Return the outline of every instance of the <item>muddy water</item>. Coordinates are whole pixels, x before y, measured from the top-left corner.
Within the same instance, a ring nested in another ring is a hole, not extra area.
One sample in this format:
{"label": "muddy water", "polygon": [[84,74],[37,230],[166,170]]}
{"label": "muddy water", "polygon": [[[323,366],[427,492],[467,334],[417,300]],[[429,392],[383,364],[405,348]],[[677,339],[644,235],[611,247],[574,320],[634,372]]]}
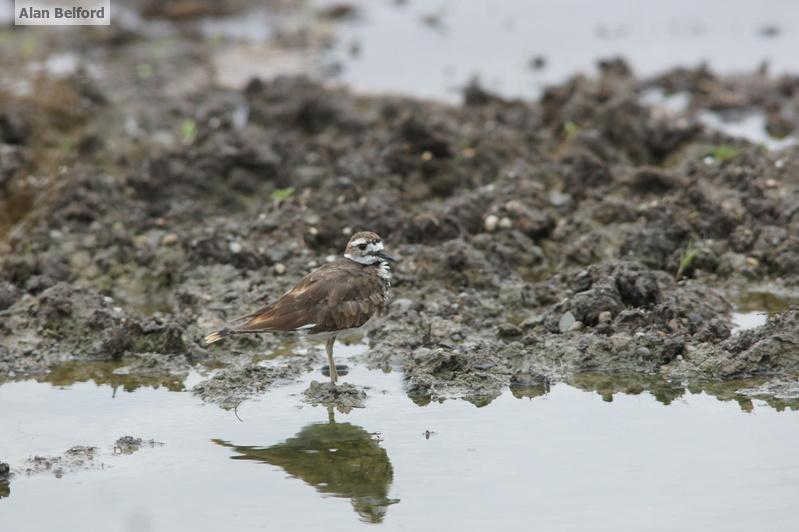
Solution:
{"label": "muddy water", "polygon": [[732,329],[733,334],[741,331],[758,327],[767,323],[770,315],[785,311],[793,305],[799,304],[799,293],[792,291],[788,291],[783,287],[779,288],[771,287],[752,287],[732,296],[736,310],[731,313]]}
{"label": "muddy water", "polygon": [[[531,526],[547,530],[789,529],[799,516],[794,497],[799,491],[799,460],[793,443],[799,438],[799,420],[795,411],[779,412],[756,400],[749,414],[734,401],[723,402],[703,393],[689,393],[665,406],[650,393],[602,395],[560,383],[549,391],[509,392],[480,409],[462,400],[418,406],[401,392],[401,373],[370,371],[350,360],[349,382],[369,385],[367,407],[346,414],[301,403],[300,394],[319,372],[239,407],[236,413],[207,405],[179,387],[140,383],[126,387],[99,379],[67,384],[63,373],[53,382],[18,381],[0,385],[0,458],[19,470],[31,455],[56,455],[77,444],[99,447],[95,467],[63,475],[16,473],[9,496],[0,500],[0,517],[4,530],[308,530],[350,530],[378,525],[385,530],[482,529],[513,530]],[[127,434],[161,442],[129,455],[113,454],[114,440]],[[187,389],[204,376],[194,373],[183,383]]]}

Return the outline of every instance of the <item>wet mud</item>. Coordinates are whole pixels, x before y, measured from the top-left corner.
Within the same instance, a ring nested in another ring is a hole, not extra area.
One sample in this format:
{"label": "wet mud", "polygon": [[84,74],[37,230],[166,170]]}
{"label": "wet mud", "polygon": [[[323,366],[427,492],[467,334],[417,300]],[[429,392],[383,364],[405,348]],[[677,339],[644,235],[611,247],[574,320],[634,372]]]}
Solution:
{"label": "wet mud", "polygon": [[[407,395],[419,402],[455,397],[486,402],[510,386],[520,394],[535,394],[556,380],[575,381],[583,373],[632,373],[700,383],[756,376],[791,383],[799,377],[799,318],[795,300],[771,294],[767,324],[732,335],[731,313],[747,287],[770,283],[791,294],[799,287],[799,147],[777,151],[706,127],[701,113],[766,113],[771,131],[786,135],[797,127],[799,78],[758,73],[726,78],[707,68],[679,68],[650,79],[639,78],[620,58],[601,61],[595,74],[577,76],[549,89],[536,101],[508,100],[472,84],[458,106],[393,96],[363,95],[303,76],[252,79],[240,90],[206,76],[214,51],[184,32],[154,60],[146,37],[116,25],[91,32],[92,46],[116,52],[89,57],[66,76],[40,70],[23,91],[5,79],[0,88],[0,376],[43,376],[65,364],[108,364],[106,375],[178,384],[192,368],[202,368],[207,378],[193,389],[201,399],[229,408],[272,387],[295,380],[321,362],[321,350],[302,341],[287,350],[284,336],[239,336],[207,349],[200,344],[203,334],[281,294],[305,274],[338,253],[354,230],[376,230],[402,259],[394,270],[393,303],[356,363],[402,372]],[[363,392],[333,392],[318,384],[307,393],[309,402],[361,407]],[[6,72],[30,76],[28,64],[43,60],[44,41],[23,64],[4,58]],[[643,96],[683,94],[688,105],[676,111]],[[146,17],[190,18],[194,15],[147,9]],[[64,33],[58,44],[71,51],[86,43]]]}

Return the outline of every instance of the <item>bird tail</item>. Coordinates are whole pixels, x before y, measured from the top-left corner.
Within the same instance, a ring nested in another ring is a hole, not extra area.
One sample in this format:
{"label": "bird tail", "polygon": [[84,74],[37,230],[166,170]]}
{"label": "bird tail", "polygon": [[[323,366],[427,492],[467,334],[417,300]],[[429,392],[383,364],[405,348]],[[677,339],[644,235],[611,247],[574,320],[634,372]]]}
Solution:
{"label": "bird tail", "polygon": [[203,342],[206,346],[221,340],[226,337],[232,334],[233,331],[227,328],[224,328],[217,331],[215,331],[207,335],[203,338]]}

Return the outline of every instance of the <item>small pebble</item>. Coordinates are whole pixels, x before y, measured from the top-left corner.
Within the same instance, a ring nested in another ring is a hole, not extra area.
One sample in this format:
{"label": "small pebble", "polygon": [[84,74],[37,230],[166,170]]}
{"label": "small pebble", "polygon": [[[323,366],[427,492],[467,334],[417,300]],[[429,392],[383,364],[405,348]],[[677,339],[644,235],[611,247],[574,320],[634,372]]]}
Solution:
{"label": "small pebble", "polygon": [[332,254],[325,257],[325,261],[328,263],[330,263],[334,262],[337,258],[337,256]]}
{"label": "small pebble", "polygon": [[498,331],[498,336],[502,338],[508,338],[521,336],[523,333],[522,329],[515,325],[511,323],[505,323],[500,325]]}
{"label": "small pebble", "polygon": [[350,236],[353,232],[352,228],[350,227],[346,227],[342,229],[342,234],[346,236]]}
{"label": "small pebble", "polygon": [[499,227],[507,229],[512,227],[513,223],[511,219],[507,217],[503,217],[499,222]]}
{"label": "small pebble", "polygon": [[571,326],[569,329],[569,332],[579,331],[583,329],[584,328],[584,324],[580,321],[575,321]]}
{"label": "small pebble", "polygon": [[488,215],[485,219],[484,223],[484,227],[487,232],[493,232],[496,230],[499,223],[499,218],[494,215]]}
{"label": "small pebble", "polygon": [[282,263],[276,263],[274,266],[274,270],[277,275],[281,275],[285,273],[286,271],[286,266]]}
{"label": "small pebble", "polygon": [[169,233],[164,235],[161,240],[161,244],[165,246],[169,246],[174,245],[178,243],[179,239],[178,235],[173,233]]}
{"label": "small pebble", "polygon": [[242,244],[236,241],[233,241],[229,243],[229,249],[231,253],[236,254],[240,253],[242,250]]}
{"label": "small pebble", "polygon": [[609,311],[602,311],[598,316],[598,320],[600,323],[604,323],[609,322],[612,320],[612,313]]}
{"label": "small pebble", "polygon": [[565,312],[561,317],[559,321],[559,329],[561,333],[567,333],[576,322],[575,318],[571,312]]}

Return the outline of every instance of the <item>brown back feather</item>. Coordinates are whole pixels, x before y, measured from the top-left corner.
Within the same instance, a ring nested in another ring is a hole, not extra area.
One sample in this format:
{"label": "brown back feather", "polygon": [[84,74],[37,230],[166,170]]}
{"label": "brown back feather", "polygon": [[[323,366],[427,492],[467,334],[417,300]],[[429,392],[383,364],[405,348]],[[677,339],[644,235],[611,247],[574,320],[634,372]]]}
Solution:
{"label": "brown back feather", "polygon": [[277,301],[243,318],[248,320],[233,330],[237,332],[290,331],[314,324],[312,328],[305,329],[311,333],[318,333],[360,327],[373,316],[381,312],[385,304],[382,282],[374,266],[364,266],[348,259],[341,259],[335,262],[325,265],[307,275],[300,282]]}

